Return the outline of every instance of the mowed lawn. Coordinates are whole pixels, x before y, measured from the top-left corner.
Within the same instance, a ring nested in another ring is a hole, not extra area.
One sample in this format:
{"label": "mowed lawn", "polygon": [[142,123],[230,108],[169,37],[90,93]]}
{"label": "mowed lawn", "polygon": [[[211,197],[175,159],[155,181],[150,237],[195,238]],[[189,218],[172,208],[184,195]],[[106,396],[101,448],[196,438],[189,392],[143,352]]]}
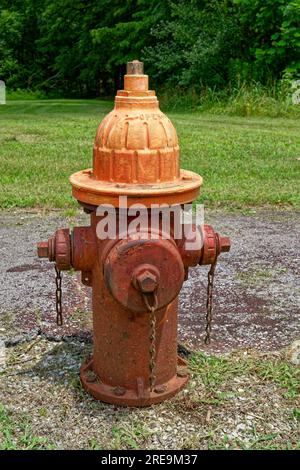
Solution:
{"label": "mowed lawn", "polygon": [[[176,128],[179,136],[181,149],[181,167],[200,173],[204,179],[200,200],[211,207],[233,208],[257,207],[266,205],[300,207],[300,120],[232,117],[212,114],[183,113],[168,113]],[[104,116],[112,109],[113,103],[108,101],[92,100],[48,100],[44,101],[11,101],[0,107],[0,208],[21,207],[75,207],[77,202],[72,199],[68,178],[71,173],[91,166],[93,142],[97,127]]]}

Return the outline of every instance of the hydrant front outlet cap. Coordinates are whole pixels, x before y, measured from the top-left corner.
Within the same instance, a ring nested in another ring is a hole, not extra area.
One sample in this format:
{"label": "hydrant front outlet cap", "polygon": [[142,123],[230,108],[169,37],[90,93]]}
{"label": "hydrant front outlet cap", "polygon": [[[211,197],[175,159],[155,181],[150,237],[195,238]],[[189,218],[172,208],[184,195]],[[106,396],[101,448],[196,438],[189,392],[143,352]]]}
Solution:
{"label": "hydrant front outlet cap", "polygon": [[152,292],[156,291],[157,301],[157,308],[160,309],[170,304],[178,295],[184,279],[184,266],[176,244],[170,240],[165,240],[161,238],[153,241],[147,240],[146,236],[139,239],[122,239],[113,245],[103,262],[104,266],[104,279],[109,290],[114,299],[130,311],[138,313],[145,312],[146,308],[142,293]]}
{"label": "hydrant front outlet cap", "polygon": [[[178,139],[176,131],[169,118],[161,112],[155,92],[149,89],[148,76],[144,74],[143,64],[137,60],[127,64],[127,73],[124,78],[124,89],[117,92],[114,108],[99,125],[94,142],[93,155],[93,168],[79,171],[70,177],[73,195],[90,215],[90,225],[86,227],[75,227],[71,233],[68,229],[59,229],[49,241],[38,243],[38,256],[55,262],[57,270],[57,312],[61,321],[61,283],[60,270],[74,269],[81,272],[82,283],[92,288],[93,322],[93,355],[81,365],[80,376],[83,387],[95,398],[113,404],[131,406],[146,406],[160,402],[176,394],[186,385],[188,378],[187,363],[177,354],[178,336],[178,298],[180,290],[190,268],[199,264],[212,264],[209,274],[209,296],[212,292],[212,278],[217,258],[220,253],[230,249],[230,239],[217,234],[211,226],[193,227],[195,243],[193,249],[189,248],[190,238],[185,235],[181,240],[175,238],[175,220],[170,216],[170,237],[165,237],[161,215],[158,226],[153,228],[151,204],[181,205],[198,199],[202,178],[198,174],[180,168]],[[126,196],[128,208],[135,203],[144,205],[149,226],[136,233],[128,230],[130,217],[126,219],[126,232],[121,226],[120,196]],[[101,204],[112,205],[116,216],[115,224],[116,230],[115,237],[101,239],[98,235],[98,226],[105,218],[96,208]],[[155,230],[155,239],[150,238],[151,228]],[[208,310],[212,306],[210,296],[207,302]],[[207,310],[207,317],[211,320],[211,311]],[[210,323],[206,331],[210,331]]]}

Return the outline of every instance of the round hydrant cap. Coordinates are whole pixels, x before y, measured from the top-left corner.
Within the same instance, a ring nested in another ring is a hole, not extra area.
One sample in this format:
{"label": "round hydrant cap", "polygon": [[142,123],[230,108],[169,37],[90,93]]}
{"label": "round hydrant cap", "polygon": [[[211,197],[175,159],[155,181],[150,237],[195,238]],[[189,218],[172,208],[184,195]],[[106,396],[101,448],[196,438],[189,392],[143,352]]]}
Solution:
{"label": "round hydrant cap", "polygon": [[93,172],[94,178],[103,181],[131,184],[147,184],[173,181],[179,179],[179,150],[177,134],[175,129],[170,120],[160,111],[155,93],[148,90],[148,76],[143,74],[143,62],[134,61],[127,64],[128,73],[124,78],[124,90],[118,91],[115,102],[115,108],[100,124],[95,140],[93,161],[94,165]]}

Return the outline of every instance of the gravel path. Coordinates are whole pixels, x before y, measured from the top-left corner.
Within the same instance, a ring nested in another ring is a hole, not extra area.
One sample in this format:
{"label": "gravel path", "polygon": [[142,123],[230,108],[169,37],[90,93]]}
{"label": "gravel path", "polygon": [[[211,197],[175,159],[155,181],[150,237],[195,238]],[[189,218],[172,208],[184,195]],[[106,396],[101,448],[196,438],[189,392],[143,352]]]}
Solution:
{"label": "gravel path", "polygon": [[[291,212],[263,211],[249,215],[215,212],[206,214],[206,222],[211,224],[221,233],[232,238],[232,252],[220,256],[215,283],[215,312],[212,345],[208,348],[203,344],[207,267],[198,267],[190,270],[189,280],[185,283],[180,296],[180,316],[179,339],[186,347],[217,352],[229,352],[238,348],[252,348],[264,351],[276,350],[286,346],[299,337],[300,287],[300,252],[299,247],[300,213]],[[53,340],[75,336],[90,338],[91,321],[90,289],[82,286],[79,273],[64,273],[63,277],[65,326],[61,329],[55,326],[54,297],[55,288],[53,266],[45,260],[38,259],[36,253],[36,243],[49,238],[56,229],[75,224],[88,224],[88,217],[80,214],[76,220],[66,220],[59,211],[48,214],[16,211],[0,213],[1,298],[0,313],[0,335],[8,345],[16,343],[21,339],[29,339],[40,333]]]}

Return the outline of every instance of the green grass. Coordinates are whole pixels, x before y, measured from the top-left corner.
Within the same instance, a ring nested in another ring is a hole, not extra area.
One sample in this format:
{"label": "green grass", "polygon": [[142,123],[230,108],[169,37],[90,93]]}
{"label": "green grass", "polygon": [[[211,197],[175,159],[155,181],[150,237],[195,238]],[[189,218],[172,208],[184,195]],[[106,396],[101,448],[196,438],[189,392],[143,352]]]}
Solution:
{"label": "green grass", "polygon": [[47,439],[34,435],[29,424],[29,419],[25,414],[21,415],[17,421],[0,402],[0,450],[34,450],[53,449],[53,446],[48,443]]}
{"label": "green grass", "polygon": [[[266,205],[299,207],[300,157],[300,120],[295,119],[240,117],[194,113],[172,113],[168,113],[176,128],[180,139],[181,151],[181,166],[201,174],[205,178],[200,200],[210,206],[229,208],[261,207]],[[37,100],[33,101],[8,101],[7,105],[0,106],[0,208],[25,207],[71,208],[76,206],[76,202],[72,198],[68,178],[71,173],[91,166],[93,142],[97,127],[105,115],[112,107],[112,102],[95,100]]]}
{"label": "green grass", "polygon": [[[193,402],[187,401],[186,407],[190,410],[196,410],[198,406],[209,405],[214,415],[223,410],[229,409],[232,402],[239,403],[240,389],[234,384],[237,379],[241,385],[246,378],[248,392],[255,394],[257,408],[253,409],[250,405],[248,412],[262,414],[267,397],[259,393],[260,387],[268,384],[278,391],[282,398],[281,406],[291,411],[284,411],[281,419],[290,420],[295,423],[300,420],[300,411],[298,407],[289,408],[294,404],[299,403],[300,379],[300,368],[288,363],[278,356],[265,358],[248,355],[244,356],[237,352],[226,358],[206,355],[198,351],[190,358],[189,366],[194,378],[200,379],[204,388],[200,397]],[[300,449],[299,439],[295,438],[296,433],[289,435],[278,428],[278,432],[269,433],[258,431],[255,424],[252,425],[251,434],[246,441],[238,438],[229,438],[226,434],[220,437],[218,427],[203,436],[207,441],[209,449],[280,450]],[[266,405],[266,412],[261,418],[261,423],[270,421]],[[186,442],[187,448],[196,448],[192,438],[191,442]]]}
{"label": "green grass", "polygon": [[[210,394],[214,394],[220,386],[230,384],[231,379],[241,376],[248,375],[255,376],[264,382],[273,382],[280,387],[283,397],[289,399],[293,399],[299,396],[300,388],[300,368],[283,361],[279,358],[262,360],[254,357],[242,358],[240,356],[227,358],[214,356],[208,356],[201,352],[193,354],[190,360],[190,368],[191,372],[200,377],[203,384],[206,387]],[[231,395],[218,396],[216,401],[230,399]]]}
{"label": "green grass", "polygon": [[45,94],[41,91],[36,91],[25,89],[9,90],[9,88],[6,92],[6,100],[36,100],[45,99],[47,98]]}
{"label": "green grass", "polygon": [[136,450],[139,449],[142,444],[147,438],[151,433],[151,432],[147,427],[142,424],[136,424],[131,426],[125,425],[117,426],[113,426],[111,431],[112,431],[113,440],[112,443],[112,449],[117,450],[124,448]]}
{"label": "green grass", "polygon": [[[91,351],[91,345],[87,344],[83,347],[77,342],[69,342],[58,346],[43,338],[38,342],[32,342],[30,366],[27,361],[20,362],[17,374],[13,373],[15,361],[24,357],[24,352],[28,351],[28,343],[22,343],[8,349],[7,368],[1,372],[2,385],[0,389],[0,449],[46,449],[65,448],[125,450],[168,448],[174,448],[174,441],[177,449],[271,449],[300,449],[299,434],[300,411],[299,406],[299,367],[287,361],[287,352],[277,353],[260,353],[253,350],[235,352],[222,357],[196,352],[192,354],[188,361],[191,378],[185,390],[169,400],[149,408],[133,409],[124,407],[116,408],[94,399],[82,389],[78,372],[78,359]],[[33,388],[31,372],[35,374],[36,380]],[[51,437],[48,436],[50,420],[52,424]]]}

